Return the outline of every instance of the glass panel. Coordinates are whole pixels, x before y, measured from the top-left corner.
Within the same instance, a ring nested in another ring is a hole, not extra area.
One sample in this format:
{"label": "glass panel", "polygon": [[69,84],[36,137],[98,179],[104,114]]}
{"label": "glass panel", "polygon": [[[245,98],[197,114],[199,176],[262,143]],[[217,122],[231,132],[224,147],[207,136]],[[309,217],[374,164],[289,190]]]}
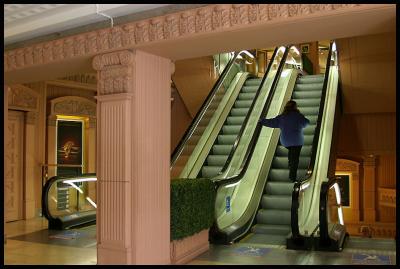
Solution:
{"label": "glass panel", "polygon": [[211,119],[217,109],[232,81],[235,77],[238,72],[245,72],[245,65],[242,59],[237,59],[230,67],[219,86],[212,98],[211,102],[201,118],[193,133],[186,142],[183,146],[181,151],[175,162],[171,165],[173,165],[170,173],[171,178],[179,177],[189,158],[203,134]]}
{"label": "glass panel", "polygon": [[94,176],[86,176],[88,177],[70,178],[59,178],[52,183],[49,189],[48,196],[47,195],[48,209],[50,214],[53,218],[68,215],[79,212],[83,212],[92,210],[96,210],[97,205],[96,192],[96,182],[97,178]]}

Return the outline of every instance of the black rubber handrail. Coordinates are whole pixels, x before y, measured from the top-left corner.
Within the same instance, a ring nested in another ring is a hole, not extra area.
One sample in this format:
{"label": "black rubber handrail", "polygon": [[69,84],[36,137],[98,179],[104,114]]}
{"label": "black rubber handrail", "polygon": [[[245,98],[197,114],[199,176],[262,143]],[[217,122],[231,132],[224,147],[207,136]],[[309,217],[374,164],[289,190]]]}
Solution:
{"label": "black rubber handrail", "polygon": [[[221,186],[229,184],[233,184],[238,182],[242,179],[246,172],[250,162],[252,156],[263,126],[261,124],[257,124],[257,126],[254,132],[248,147],[247,148],[245,156],[242,162],[242,168],[239,174],[228,178],[222,179],[215,181],[215,183],[217,190]],[[291,46],[286,46],[285,51],[278,68],[269,93],[261,114],[259,118],[265,118],[269,110],[275,92],[277,87],[278,82],[284,66],[289,50]]]}
{"label": "black rubber handrail", "polygon": [[340,186],[338,177],[334,176],[336,177],[330,177],[328,181],[321,184],[319,214],[319,220],[320,240],[320,244],[322,245],[326,245],[330,243],[330,240],[328,228],[328,193],[330,188],[336,183]]}
{"label": "black rubber handrail", "polygon": [[269,63],[266,71],[263,77],[259,87],[256,92],[255,96],[245,118],[245,119],[237,136],[234,143],[232,148],[225,163],[225,164],[219,173],[219,175],[223,174],[227,169],[235,153],[243,134],[251,115],[251,113],[254,108],[255,104],[262,89],[269,73],[273,62],[277,53],[279,48],[277,47],[276,47],[271,58],[272,59]]}
{"label": "black rubber handrail", "polygon": [[316,156],[320,134],[322,117],[323,117],[323,113],[326,96],[327,87],[329,75],[330,68],[330,64],[332,52],[332,47],[333,41],[330,42],[330,47],[326,64],[323,87],[321,95],[321,99],[319,109],[313,141],[311,149],[311,156],[306,176],[304,180],[295,183],[293,187],[292,196],[291,221],[292,237],[296,239],[298,238],[302,238],[299,231],[298,220],[299,196],[302,186],[309,182],[314,171]]}
{"label": "black rubber handrail", "polygon": [[176,147],[171,155],[170,168],[171,169],[178,158],[182,152],[186,143],[190,138],[193,134],[197,127],[207,110],[215,96],[216,93],[223,81],[227,73],[228,73],[239,54],[236,51],[234,56],[227,65],[224,69],[222,73],[217,80],[212,89],[209,93],[206,98],[191,124]]}
{"label": "black rubber handrail", "polygon": [[76,176],[54,176],[47,180],[44,186],[43,187],[41,200],[42,202],[42,214],[50,221],[54,221],[58,218],[53,217],[50,212],[48,204],[48,197],[49,191],[52,185],[57,181],[61,179],[68,179],[79,178],[92,177],[97,175],[94,173],[86,173],[88,174],[84,174]]}

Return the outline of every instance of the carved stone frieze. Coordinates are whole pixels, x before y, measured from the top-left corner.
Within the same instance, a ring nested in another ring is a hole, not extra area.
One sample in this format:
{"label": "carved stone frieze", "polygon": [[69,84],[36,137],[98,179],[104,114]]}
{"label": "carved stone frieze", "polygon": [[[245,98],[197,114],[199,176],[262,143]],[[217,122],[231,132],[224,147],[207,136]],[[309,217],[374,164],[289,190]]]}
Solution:
{"label": "carved stone frieze", "polygon": [[63,97],[56,98],[50,101],[51,105],[51,114],[54,115],[60,114],[65,115],[88,116],[91,117],[96,117],[96,103],[86,99],[86,98],[74,96],[65,96]]}
{"label": "carved stone frieze", "polygon": [[96,56],[93,60],[93,65],[94,69],[98,71],[98,81],[97,86],[99,95],[130,92],[132,90],[133,84],[134,53],[130,51],[126,50]]}
{"label": "carved stone frieze", "polygon": [[26,111],[37,111],[38,109],[38,94],[33,90],[27,87],[20,85],[14,85],[9,88],[8,97],[8,106],[11,108]]}
{"label": "carved stone frieze", "polygon": [[47,63],[89,54],[99,54],[115,49],[123,49],[144,43],[175,39],[182,36],[198,34],[238,27],[251,23],[263,23],[275,20],[315,14],[326,14],[340,10],[352,10],[363,6],[363,4],[214,4],[199,8],[147,19],[110,28],[102,29],[65,38],[47,42],[20,49],[11,50],[4,53],[4,67],[6,71],[22,68],[32,65]]}

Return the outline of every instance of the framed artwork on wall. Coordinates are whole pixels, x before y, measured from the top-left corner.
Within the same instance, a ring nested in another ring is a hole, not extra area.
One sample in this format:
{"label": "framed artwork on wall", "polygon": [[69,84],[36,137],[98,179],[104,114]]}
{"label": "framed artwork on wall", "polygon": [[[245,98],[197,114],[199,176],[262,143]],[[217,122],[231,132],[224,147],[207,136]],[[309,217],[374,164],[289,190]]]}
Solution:
{"label": "framed artwork on wall", "polygon": [[311,45],[307,44],[302,44],[301,46],[300,44],[301,53],[308,54],[309,52],[309,46]]}

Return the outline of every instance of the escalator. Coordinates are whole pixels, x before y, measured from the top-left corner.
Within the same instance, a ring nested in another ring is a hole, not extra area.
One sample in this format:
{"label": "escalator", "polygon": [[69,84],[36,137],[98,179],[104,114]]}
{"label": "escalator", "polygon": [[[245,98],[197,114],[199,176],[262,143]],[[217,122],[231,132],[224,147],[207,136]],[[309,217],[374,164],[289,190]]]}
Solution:
{"label": "escalator", "polygon": [[[241,242],[256,243],[285,245],[286,239],[291,233],[291,212],[292,192],[294,183],[289,180],[288,157],[288,150],[281,145],[278,145],[275,151],[264,192],[255,220],[255,224],[252,226],[251,231]],[[324,74],[320,75],[306,75],[298,77],[294,89],[291,99],[297,102],[298,108],[303,115],[310,120],[310,124],[303,130],[304,136],[304,144],[301,150],[297,175],[300,179],[305,177],[310,160],[311,150],[319,108],[324,78]]]}
{"label": "escalator", "polygon": [[229,154],[242,126],[256,95],[257,91],[260,86],[262,79],[258,78],[250,77],[245,82],[238,95],[238,96],[223,125],[197,177],[200,178],[211,178],[217,175],[221,171],[227,160]]}

